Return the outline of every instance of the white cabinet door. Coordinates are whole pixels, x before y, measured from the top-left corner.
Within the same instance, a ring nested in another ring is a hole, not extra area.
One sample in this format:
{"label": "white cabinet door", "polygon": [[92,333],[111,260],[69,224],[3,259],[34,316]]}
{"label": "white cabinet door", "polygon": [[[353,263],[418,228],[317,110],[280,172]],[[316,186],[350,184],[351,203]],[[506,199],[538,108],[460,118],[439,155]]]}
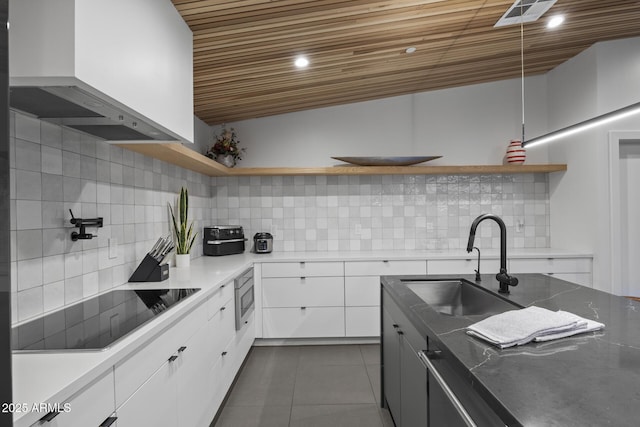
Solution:
{"label": "white cabinet door", "polygon": [[115,389],[116,407],[120,406],[139,387],[173,354],[206,322],[206,305],[202,304],[175,324],[153,340],[147,345],[122,362],[115,366]]}
{"label": "white cabinet door", "polygon": [[262,281],[263,291],[263,295],[262,299],[264,308],[273,307],[300,307],[305,306],[309,307],[316,306],[344,306],[344,281],[343,277],[307,277],[305,278],[264,278]]}
{"label": "white cabinet door", "polygon": [[268,338],[300,338],[323,337],[345,337],[344,307],[310,307],[305,309],[297,308],[265,308],[263,311],[263,337]]}
{"label": "white cabinet door", "polygon": [[177,395],[178,421],[180,427],[196,427],[208,425],[212,419],[205,419],[208,415],[207,406],[213,398],[214,387],[206,381],[206,377],[203,373],[215,357],[210,341],[212,323],[208,322],[195,333],[181,348],[175,363],[178,369],[177,382]]}
{"label": "white cabinet door", "polygon": [[345,307],[345,321],[346,337],[365,337],[380,336],[380,307]]}
{"label": "white cabinet door", "polygon": [[167,361],[121,406],[117,410],[117,427],[146,427],[169,426],[178,426],[177,387],[177,366],[172,362]]}
{"label": "white cabinet door", "polygon": [[35,423],[34,426],[60,427],[97,427],[105,421],[115,410],[113,390],[114,382],[113,372],[110,368],[108,372],[91,385],[81,391],[67,402],[69,411],[64,411],[64,403],[61,407],[63,411],[56,415],[49,421],[40,421]]}
{"label": "white cabinet door", "polygon": [[548,275],[559,279],[564,280],[584,286],[592,287],[592,275],[589,273],[549,273]]}
{"label": "white cabinet door", "polygon": [[353,277],[345,277],[345,306],[380,306],[380,276],[355,276]]}
{"label": "white cabinet door", "polygon": [[532,258],[530,259],[511,259],[509,262],[509,270],[514,272],[527,273],[591,273],[591,258]]}
{"label": "white cabinet door", "polygon": [[380,261],[349,261],[345,262],[345,276],[361,276],[406,275],[421,275],[426,274],[426,262],[423,260],[384,260]]}

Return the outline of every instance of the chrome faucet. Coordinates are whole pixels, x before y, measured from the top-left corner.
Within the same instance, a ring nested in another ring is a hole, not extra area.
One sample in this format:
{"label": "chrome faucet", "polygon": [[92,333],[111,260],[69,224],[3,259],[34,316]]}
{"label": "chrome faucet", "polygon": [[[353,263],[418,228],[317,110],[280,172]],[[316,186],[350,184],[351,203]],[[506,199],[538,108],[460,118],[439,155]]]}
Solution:
{"label": "chrome faucet", "polygon": [[509,293],[509,286],[516,286],[518,283],[518,278],[511,276],[507,273],[507,257],[506,253],[507,249],[506,227],[502,219],[495,215],[491,214],[484,214],[477,217],[472,223],[467,248],[467,252],[472,252],[474,244],[476,230],[481,221],[488,219],[492,219],[499,225],[500,229],[500,272],[495,276],[499,283],[499,293]]}

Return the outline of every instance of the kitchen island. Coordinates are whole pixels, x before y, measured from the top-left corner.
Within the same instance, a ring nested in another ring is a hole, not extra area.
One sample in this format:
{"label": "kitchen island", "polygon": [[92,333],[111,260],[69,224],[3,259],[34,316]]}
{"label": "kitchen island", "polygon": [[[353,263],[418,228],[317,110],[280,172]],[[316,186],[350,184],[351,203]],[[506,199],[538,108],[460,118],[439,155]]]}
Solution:
{"label": "kitchen island", "polygon": [[[395,350],[391,348],[396,331],[401,327],[404,340],[423,343],[427,348],[415,348],[432,355],[436,368],[474,420],[477,425],[496,425],[495,420],[510,426],[624,426],[637,425],[637,409],[640,397],[640,303],[554,278],[538,274],[520,274],[520,285],[511,288],[511,293],[503,297],[523,307],[534,305],[552,310],[563,310],[606,324],[604,330],[543,343],[534,343],[502,350],[465,333],[466,327],[488,315],[456,316],[442,314],[433,309],[406,286],[401,280],[434,280],[458,277],[474,282],[474,276],[382,276],[383,346],[383,400],[390,404],[394,418],[405,417],[399,424],[403,426],[415,425],[413,417],[430,417],[419,408],[415,411],[405,410],[405,400],[411,393],[403,394],[394,413],[395,394],[400,388],[384,370],[391,369]],[[498,286],[494,276],[486,275],[478,285],[497,293]],[[393,321],[405,319],[405,325],[395,323],[385,331],[385,312],[390,313]],[[408,376],[407,383],[415,382],[414,378],[427,378],[423,372]],[[430,427],[458,425],[453,420],[444,425],[432,420]],[[435,384],[433,378],[428,376],[429,393]],[[414,368],[424,366],[413,363]]]}

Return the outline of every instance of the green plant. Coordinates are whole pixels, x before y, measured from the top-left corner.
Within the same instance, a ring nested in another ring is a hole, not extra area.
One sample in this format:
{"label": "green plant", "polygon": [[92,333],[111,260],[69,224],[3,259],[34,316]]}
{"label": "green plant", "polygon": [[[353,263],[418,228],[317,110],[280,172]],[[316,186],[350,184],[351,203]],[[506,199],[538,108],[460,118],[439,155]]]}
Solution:
{"label": "green plant", "polygon": [[193,221],[188,225],[188,192],[186,188],[182,187],[178,200],[179,216],[179,225],[176,219],[172,206],[169,203],[169,207],[172,219],[175,237],[176,247],[176,254],[189,254],[198,232],[193,232]]}

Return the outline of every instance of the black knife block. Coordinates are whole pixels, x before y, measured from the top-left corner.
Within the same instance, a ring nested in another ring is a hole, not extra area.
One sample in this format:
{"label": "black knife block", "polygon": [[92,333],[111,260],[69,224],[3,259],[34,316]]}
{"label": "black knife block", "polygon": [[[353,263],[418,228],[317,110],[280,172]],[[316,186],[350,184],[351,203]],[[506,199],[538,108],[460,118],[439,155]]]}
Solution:
{"label": "black knife block", "polygon": [[163,264],[159,264],[154,258],[147,254],[129,279],[129,282],[154,282],[163,281],[169,278],[169,266],[167,263]]}

